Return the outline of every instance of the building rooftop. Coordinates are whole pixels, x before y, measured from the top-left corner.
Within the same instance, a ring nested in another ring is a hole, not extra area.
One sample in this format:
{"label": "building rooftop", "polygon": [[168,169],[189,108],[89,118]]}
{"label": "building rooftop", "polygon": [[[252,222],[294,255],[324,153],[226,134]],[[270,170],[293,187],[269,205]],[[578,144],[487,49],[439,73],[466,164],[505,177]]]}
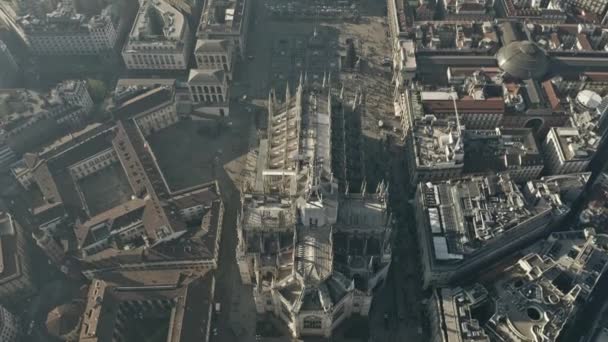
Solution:
{"label": "building rooftop", "polygon": [[567,18],[566,13],[559,9],[551,8],[547,7],[550,2],[535,2],[511,0],[497,0],[502,8],[506,17],[515,19],[518,18],[525,18],[530,20],[552,22],[565,22]]}
{"label": "building rooftop", "polygon": [[414,141],[415,160],[417,168],[436,168],[455,167],[464,163],[464,150],[462,136],[462,131],[457,125],[455,118],[451,120],[441,120],[430,115],[419,121],[414,125],[412,132]]}
{"label": "building rooftop", "polygon": [[89,17],[81,13],[77,13],[71,4],[63,2],[59,2],[55,10],[51,12],[47,13],[45,17],[40,17],[30,14],[20,17],[18,17],[16,21],[27,34],[46,35],[54,35],[59,33],[66,34],[89,34],[92,29],[105,26],[108,22],[112,22],[112,19],[105,10],[97,15]]}
{"label": "building rooftop", "polygon": [[296,214],[292,202],[287,198],[282,198],[277,195],[266,195],[244,194],[241,200],[242,204],[240,216],[243,229],[248,230],[292,230],[296,223]]}
{"label": "building rooftop", "polygon": [[508,268],[489,286],[491,295],[495,300],[495,313],[484,328],[491,337],[505,341],[536,340],[542,338],[555,341],[566,323],[573,318],[579,305],[587,300],[594,290],[598,280],[605,271],[608,264],[608,236],[595,234],[593,230],[553,233],[549,238],[534,245],[524,252],[525,256],[514,265]]}
{"label": "building rooftop", "polygon": [[219,84],[225,84],[226,80],[225,72],[223,70],[203,69],[190,69],[188,80],[188,84],[212,84],[210,85]]}
{"label": "building rooftop", "polygon": [[47,201],[52,202],[62,201],[69,208],[82,208],[81,200],[75,188],[75,184],[67,168],[75,163],[111,147],[111,137],[113,133],[113,127],[103,124],[93,124],[76,133],[64,137],[51,144],[38,153],[28,153],[23,156],[27,165],[33,172],[35,179]]}
{"label": "building rooftop", "polygon": [[416,31],[417,51],[422,52],[429,50],[447,50],[470,51],[486,51],[493,54],[499,47],[499,42],[497,34],[493,24],[489,21],[483,22],[449,22],[433,21],[421,23],[417,26]]}
{"label": "building rooftop", "polygon": [[501,268],[490,277],[481,277],[481,282],[465,288],[443,288],[435,290],[432,304],[438,314],[438,320],[435,324],[443,335],[445,341],[478,341],[482,342],[497,341],[513,342],[526,341],[556,341],[565,325],[575,317],[578,307],[591,296],[600,277],[606,270],[608,263],[608,236],[597,234],[592,229],[552,233],[546,240],[542,240],[519,252],[520,258],[513,263]]}
{"label": "building rooftop", "polygon": [[210,0],[205,3],[199,27],[198,28],[197,36],[203,37],[209,34],[219,33],[220,34],[233,34],[240,35],[242,29],[244,9],[245,9],[245,2],[251,0]]}
{"label": "building rooftop", "polygon": [[219,53],[230,53],[230,41],[223,39],[197,39],[195,47],[195,53],[201,53],[203,52],[210,53],[214,52]]}
{"label": "building rooftop", "polygon": [[478,177],[471,177],[460,180],[420,184],[419,189],[428,227],[431,232],[435,261],[446,262],[463,259],[474,253],[490,241],[499,236],[517,227],[523,222],[552,208],[552,204],[534,204],[527,202],[520,190],[505,173],[496,176]]}
{"label": "building rooftop", "polygon": [[127,42],[123,51],[128,53],[132,50],[144,49],[150,52],[155,49],[163,51],[174,49],[183,49],[185,44],[185,36],[188,29],[186,20],[183,14],[164,0],[146,0],[140,6]]}
{"label": "building rooftop", "polygon": [[18,245],[18,239],[24,237],[17,237],[17,235],[23,233],[18,231],[16,224],[11,215],[5,212],[0,212],[0,286],[4,286],[20,276],[22,271],[22,258],[20,248],[23,248]]}
{"label": "building rooftop", "polygon": [[[93,342],[110,340],[113,336],[122,336],[126,338],[134,338],[133,331],[133,325],[145,324],[146,320],[156,319],[154,324],[159,324],[167,328],[167,341],[172,342],[201,341],[206,342],[208,338],[215,287],[215,281],[212,273],[208,272],[201,277],[192,279],[172,271],[170,272],[157,272],[153,275],[147,274],[142,278],[137,278],[131,283],[94,279],[89,288],[88,296],[80,334],[79,342]],[[163,318],[163,322],[159,322],[159,318]],[[142,311],[137,309],[148,308]]]}
{"label": "building rooftop", "polygon": [[156,88],[166,87],[167,88],[175,88],[177,83],[176,79],[141,78],[122,78],[117,81],[117,84],[113,92],[113,105],[115,106],[110,108],[113,109],[118,106],[120,106],[125,102],[144,93],[146,93]]}
{"label": "building rooftop", "polygon": [[147,88],[150,90],[143,90],[129,99],[125,99],[117,104],[112,111],[113,116],[117,119],[129,119],[146,113],[161,106],[167,106],[173,104],[175,101],[175,87],[163,85],[164,86],[153,87]]}
{"label": "building rooftop", "polygon": [[476,284],[473,288],[444,288],[436,289],[433,294],[433,304],[437,312],[441,313],[438,318],[441,329],[440,333],[443,335],[442,341],[451,342],[490,342],[490,338],[483,329],[480,322],[471,313],[473,309],[479,306],[479,303],[487,299],[488,295],[488,291],[480,285]]}
{"label": "building rooftop", "polygon": [[529,23],[525,27],[531,34],[533,41],[550,53],[558,53],[563,54],[567,53],[576,54],[585,53],[604,54],[608,54],[608,44],[606,44],[606,38],[608,34],[601,26],[590,24],[560,24],[548,25]]}
{"label": "building rooftop", "polygon": [[[331,162],[331,103],[329,89],[325,88],[318,92],[304,91],[304,86],[301,79],[295,93],[292,97],[288,86],[285,102],[278,104],[273,91],[269,99],[270,106],[268,122],[266,151],[260,151],[260,156],[264,158],[266,163],[262,172],[266,186],[280,192],[284,191],[292,195],[301,194],[307,189],[320,187],[320,180],[328,180],[332,177]],[[287,176],[278,181],[277,175]],[[306,186],[316,182],[317,184],[311,187]]]}
{"label": "building rooftop", "polygon": [[509,75],[520,80],[529,79],[542,79],[547,73],[549,66],[549,61],[545,51],[536,44],[528,41],[514,41],[501,48],[496,55],[497,62],[500,69]]}
{"label": "building rooftop", "polygon": [[494,130],[464,130],[464,167],[465,173],[499,172],[533,166],[543,166],[544,162],[531,129],[503,129],[497,128]]}
{"label": "building rooftop", "polygon": [[30,123],[43,118],[46,113],[53,108],[62,104],[58,99],[27,89],[0,89],[0,128],[7,132],[17,127],[26,125]]}
{"label": "building rooftop", "polygon": [[599,143],[599,136],[591,137],[591,141],[588,140],[589,137],[584,137],[576,127],[555,127],[550,130],[554,132],[558,139],[561,154],[562,154],[565,161],[588,160],[592,157],[597,150]]}

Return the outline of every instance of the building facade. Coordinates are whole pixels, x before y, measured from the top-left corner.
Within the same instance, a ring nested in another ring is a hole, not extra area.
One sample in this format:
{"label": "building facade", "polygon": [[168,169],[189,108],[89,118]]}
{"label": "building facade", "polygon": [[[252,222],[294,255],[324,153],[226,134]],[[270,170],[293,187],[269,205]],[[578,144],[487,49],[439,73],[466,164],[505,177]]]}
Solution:
{"label": "building facade", "polygon": [[184,70],[188,68],[191,43],[191,34],[188,23],[184,14],[164,0],[148,0],[142,2],[127,40],[122,52],[124,63],[128,69],[157,70]]}
{"label": "building facade", "polygon": [[213,114],[221,116],[229,116],[229,102],[230,98],[229,89],[226,73],[220,69],[191,69],[188,80],[188,84],[193,104],[200,106],[194,109],[194,113],[199,113]]}
{"label": "building facade", "polygon": [[109,15],[104,13],[89,18],[72,10],[60,7],[54,12],[47,14],[45,19],[40,19],[25,17],[18,21],[23,30],[30,50],[36,56],[55,55],[96,55],[113,50],[116,44],[117,36],[116,29]]}
{"label": "building facade", "polygon": [[198,39],[196,45],[194,52],[198,69],[209,70],[223,70],[226,76],[228,81],[230,81],[232,77],[234,50],[232,41],[227,40]]}
{"label": "building facade", "polygon": [[146,136],[170,126],[171,126],[179,121],[179,117],[177,113],[177,107],[175,86],[161,86],[146,91],[123,102],[118,106],[113,109],[113,115],[118,119],[133,119],[138,129]]}

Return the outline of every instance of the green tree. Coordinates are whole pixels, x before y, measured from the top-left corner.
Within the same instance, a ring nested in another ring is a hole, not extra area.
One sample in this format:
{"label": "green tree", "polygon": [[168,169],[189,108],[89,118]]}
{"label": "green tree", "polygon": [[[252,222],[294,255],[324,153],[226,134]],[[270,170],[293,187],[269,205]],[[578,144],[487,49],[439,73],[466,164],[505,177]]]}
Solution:
{"label": "green tree", "polygon": [[92,99],[95,103],[100,103],[104,100],[107,93],[107,87],[106,85],[103,81],[95,79],[87,79],[87,87],[90,95]]}

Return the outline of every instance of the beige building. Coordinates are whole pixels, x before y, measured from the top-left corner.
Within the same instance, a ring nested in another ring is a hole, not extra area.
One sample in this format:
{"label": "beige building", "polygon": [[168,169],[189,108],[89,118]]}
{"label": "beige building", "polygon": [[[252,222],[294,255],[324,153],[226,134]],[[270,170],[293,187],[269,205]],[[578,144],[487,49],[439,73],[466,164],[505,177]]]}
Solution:
{"label": "beige building", "polygon": [[194,53],[198,69],[209,70],[223,70],[226,75],[228,81],[230,81],[232,73],[233,66],[234,46],[232,42],[228,40],[198,39],[194,51]]}
{"label": "beige building", "polygon": [[125,45],[122,51],[122,55],[127,69],[162,70],[184,70],[188,68],[188,63],[191,50],[191,33],[185,16],[177,9],[164,0],[147,0],[142,2]]}
{"label": "beige building", "polygon": [[188,84],[193,104],[195,105],[193,112],[193,118],[198,114],[208,114],[220,116],[229,116],[229,87],[226,74],[222,69],[191,69],[188,80]]}
{"label": "beige building", "polygon": [[228,40],[235,46],[235,53],[240,55],[242,59],[245,55],[251,0],[211,0],[205,2],[203,12],[196,36],[200,39],[217,40]]}
{"label": "beige building", "polygon": [[[166,327],[166,342],[209,342],[214,311],[215,279],[211,271],[197,277],[188,276],[177,271],[167,272],[153,272],[134,274],[120,274],[111,280],[93,279],[87,293],[86,302],[82,315],[82,323],[77,341],[81,342],[106,341],[133,341],[132,336],[140,336],[144,335],[137,328],[148,324],[158,324]],[[147,336],[159,336],[149,333],[155,329],[146,325]]]}
{"label": "beige building", "polygon": [[174,124],[178,121],[175,87],[171,86],[160,86],[146,91],[130,99],[123,102],[118,106],[113,109],[113,114],[116,119],[132,119],[136,122],[137,126],[146,137],[154,132],[161,130]]}

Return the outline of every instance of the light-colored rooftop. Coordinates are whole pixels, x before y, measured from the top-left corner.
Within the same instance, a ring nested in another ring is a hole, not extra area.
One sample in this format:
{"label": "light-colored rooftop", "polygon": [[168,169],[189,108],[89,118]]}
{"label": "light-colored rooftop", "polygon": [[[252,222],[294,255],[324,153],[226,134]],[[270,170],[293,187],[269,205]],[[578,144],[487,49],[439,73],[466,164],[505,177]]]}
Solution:
{"label": "light-colored rooftop", "polygon": [[235,34],[240,35],[244,16],[245,2],[251,0],[211,0],[206,1],[198,31],[198,36],[204,36],[207,34],[221,33],[228,34]]}
{"label": "light-colored rooftop", "polygon": [[608,254],[606,249],[608,236],[595,234],[592,229],[583,231],[572,231],[552,234],[546,241],[542,241],[532,246],[516,264],[506,270],[492,286],[490,291],[496,299],[495,306],[495,313],[485,327],[487,332],[495,338],[505,341],[536,340],[543,339],[553,341],[558,337],[564,325],[573,317],[580,302],[584,302],[592,293],[598,280],[608,265]]}
{"label": "light-colored rooftop", "polygon": [[180,48],[184,45],[185,33],[187,30],[187,23],[183,14],[164,0],[146,0],[140,7],[136,17],[125,48],[125,53],[133,49],[137,49],[139,45],[146,45],[146,47],[156,47],[162,49],[167,48]]}
{"label": "light-colored rooftop", "polygon": [[591,158],[597,149],[600,139],[601,138],[591,131],[588,135],[583,134],[575,127],[557,127],[551,129],[556,135],[558,137],[560,149],[566,161],[587,160]]}
{"label": "light-colored rooftop", "polygon": [[438,120],[432,117],[427,123],[414,126],[413,130],[417,167],[433,168],[452,167],[463,163],[464,154],[462,137],[461,136],[462,132],[457,126],[455,121]]}
{"label": "light-colored rooftop", "polygon": [[475,252],[489,241],[514,228],[524,221],[552,207],[543,204],[538,207],[527,203],[522,193],[506,174],[496,176],[480,177],[472,177],[461,180],[421,184],[419,185],[423,203],[434,247],[435,259],[439,261],[459,260]]}

